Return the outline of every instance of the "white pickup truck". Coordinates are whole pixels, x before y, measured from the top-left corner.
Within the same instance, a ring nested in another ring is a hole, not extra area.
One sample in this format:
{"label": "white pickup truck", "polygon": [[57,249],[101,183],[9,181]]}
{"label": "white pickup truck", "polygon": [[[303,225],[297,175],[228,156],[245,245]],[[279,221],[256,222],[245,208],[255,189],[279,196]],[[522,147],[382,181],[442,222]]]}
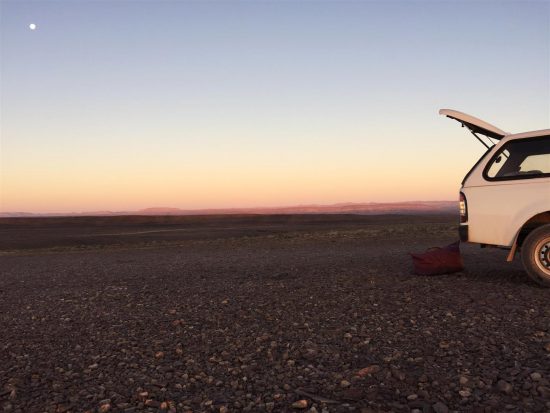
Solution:
{"label": "white pickup truck", "polygon": [[487,147],[487,150],[467,174],[463,180],[460,192],[460,221],[459,232],[461,241],[509,249],[508,261],[513,261],[516,251],[520,251],[524,268],[531,278],[541,285],[550,287],[550,129],[513,134],[504,131],[482,120],[458,111],[442,108],[439,113],[459,122]]}

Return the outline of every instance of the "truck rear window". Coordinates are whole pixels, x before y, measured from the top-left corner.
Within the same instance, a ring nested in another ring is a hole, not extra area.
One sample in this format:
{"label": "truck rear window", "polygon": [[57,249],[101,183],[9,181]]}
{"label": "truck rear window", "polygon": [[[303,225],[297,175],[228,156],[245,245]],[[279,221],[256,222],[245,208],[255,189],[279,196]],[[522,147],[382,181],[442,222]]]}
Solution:
{"label": "truck rear window", "polygon": [[513,140],[504,144],[502,148],[492,157],[484,171],[484,177],[489,180],[498,180],[525,179],[550,176],[550,135],[545,137]]}

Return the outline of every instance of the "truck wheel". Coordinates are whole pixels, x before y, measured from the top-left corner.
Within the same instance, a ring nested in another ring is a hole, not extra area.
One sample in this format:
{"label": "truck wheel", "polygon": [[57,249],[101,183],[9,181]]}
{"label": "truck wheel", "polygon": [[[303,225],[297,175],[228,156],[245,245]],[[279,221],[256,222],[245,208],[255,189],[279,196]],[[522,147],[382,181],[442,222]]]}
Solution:
{"label": "truck wheel", "polygon": [[536,282],[542,286],[546,287],[550,287],[550,225],[544,225],[530,232],[524,241],[521,250],[521,255],[523,266],[530,277]]}

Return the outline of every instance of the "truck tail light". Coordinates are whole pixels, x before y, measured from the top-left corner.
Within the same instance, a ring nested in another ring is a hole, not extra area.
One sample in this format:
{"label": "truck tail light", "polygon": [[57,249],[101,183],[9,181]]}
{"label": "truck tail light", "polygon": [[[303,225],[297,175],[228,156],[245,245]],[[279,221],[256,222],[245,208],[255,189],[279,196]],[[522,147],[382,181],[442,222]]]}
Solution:
{"label": "truck tail light", "polygon": [[461,192],[459,198],[459,205],[460,219],[460,223],[465,223],[469,220],[468,219],[467,203],[465,195]]}

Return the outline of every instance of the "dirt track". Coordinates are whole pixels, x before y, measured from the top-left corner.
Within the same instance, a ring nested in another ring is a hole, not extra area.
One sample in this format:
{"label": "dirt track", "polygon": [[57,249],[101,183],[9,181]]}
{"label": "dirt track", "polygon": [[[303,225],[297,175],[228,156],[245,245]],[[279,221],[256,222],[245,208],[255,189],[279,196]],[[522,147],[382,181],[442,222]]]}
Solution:
{"label": "dirt track", "polygon": [[231,229],[231,237],[210,228],[204,231],[222,235],[160,238],[132,242],[129,237],[104,249],[99,241],[83,245],[41,243],[37,251],[19,244],[8,247],[14,228],[0,227],[4,250],[20,249],[0,257],[0,407],[12,412],[117,411],[225,411],[297,411],[292,405],[303,398],[313,412],[430,411],[548,411],[550,407],[550,331],[548,303],[550,292],[533,285],[522,272],[519,263],[506,264],[504,251],[463,247],[467,271],[454,275],[423,277],[411,275],[409,253],[456,240],[454,217],[418,217],[406,219],[388,217],[357,223],[290,225],[257,232],[249,221],[245,230]]}

